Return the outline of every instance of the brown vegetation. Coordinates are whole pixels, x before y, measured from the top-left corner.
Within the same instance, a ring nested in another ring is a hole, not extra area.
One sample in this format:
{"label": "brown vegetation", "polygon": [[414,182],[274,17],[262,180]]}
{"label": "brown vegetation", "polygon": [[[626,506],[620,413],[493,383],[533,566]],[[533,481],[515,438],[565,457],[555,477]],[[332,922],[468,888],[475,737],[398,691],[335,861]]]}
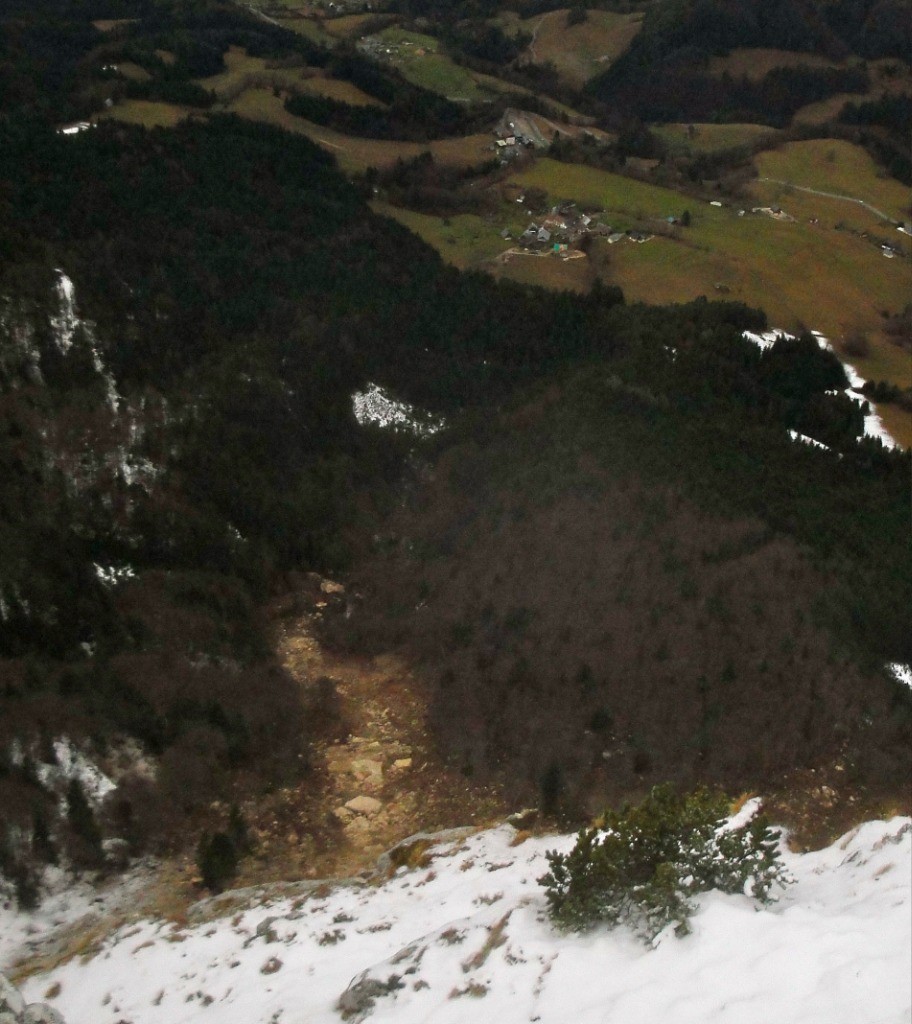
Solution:
{"label": "brown vegetation", "polygon": [[757,520],[725,518],[702,510],[677,489],[605,467],[572,437],[554,438],[547,408],[554,394],[507,419],[490,443],[467,442],[450,450],[434,468],[413,507],[392,524],[389,553],[364,573],[365,608],[355,622],[363,643],[396,643],[414,659],[433,687],[433,723],[441,743],[468,777],[500,778],[514,799],[538,800],[547,808],[586,813],[660,780],[709,781],[732,789],[756,786],[767,791],[790,770],[841,761],[853,780],[886,779],[902,760],[890,722],[890,688],[880,676],[862,670],[826,623],[845,596],[804,551]]}

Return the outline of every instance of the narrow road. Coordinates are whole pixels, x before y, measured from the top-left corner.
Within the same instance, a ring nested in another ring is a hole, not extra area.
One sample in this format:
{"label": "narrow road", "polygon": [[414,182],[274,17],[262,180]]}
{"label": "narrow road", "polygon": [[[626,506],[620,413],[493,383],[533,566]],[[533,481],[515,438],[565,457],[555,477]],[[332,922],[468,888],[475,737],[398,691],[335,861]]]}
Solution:
{"label": "narrow road", "polygon": [[528,50],[533,62],[537,62],[537,56],[535,50],[535,45],[538,33],[548,14],[546,13],[540,17],[534,28],[532,37],[529,45]]}
{"label": "narrow road", "polygon": [[881,219],[895,225],[899,223],[887,214],[865,201],[858,198],[800,186],[784,180],[765,177],[758,177],[759,181],[777,184],[810,194],[854,203],[865,208]]}

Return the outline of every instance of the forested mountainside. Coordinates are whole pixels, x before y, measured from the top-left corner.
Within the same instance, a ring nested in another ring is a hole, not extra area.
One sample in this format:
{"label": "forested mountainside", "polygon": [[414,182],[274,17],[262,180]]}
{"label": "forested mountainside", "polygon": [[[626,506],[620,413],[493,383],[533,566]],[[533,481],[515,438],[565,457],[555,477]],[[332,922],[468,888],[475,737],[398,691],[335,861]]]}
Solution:
{"label": "forested mountainside", "polygon": [[[578,372],[520,399],[496,423],[448,445],[409,507],[392,520],[386,549],[359,578],[365,610],[343,634],[378,651],[394,639],[412,653],[431,680],[437,734],[468,776],[499,779],[518,798],[575,814],[596,813],[601,803],[666,778],[752,789],[795,769],[839,761],[853,778],[900,786],[908,770],[908,697],[883,674],[870,642],[892,633],[896,651],[908,651],[904,611],[894,617],[891,596],[903,591],[908,562],[885,588],[894,566],[872,571],[879,545],[901,551],[908,525],[902,506],[908,483],[884,464],[851,470],[837,456],[790,447],[784,429],[757,428],[755,409],[713,403],[710,383],[695,404],[684,371],[670,388],[635,386],[601,367]],[[698,358],[699,343],[680,352],[676,365]],[[878,483],[859,494],[857,472]],[[674,336],[680,346],[688,327],[678,318]],[[763,364],[746,349],[743,364]]]}
{"label": "forested mountainside", "polygon": [[[456,271],[402,226],[371,211],[369,175],[354,184],[305,136],[211,111],[213,98],[194,80],[222,69],[229,46],[327,68],[387,104],[374,134],[386,139],[470,129],[483,112],[444,101],[346,47],[331,50],[226,3],[46,3],[5,6],[0,31],[0,867],[29,899],[41,863],[101,864],[103,837],[124,838],[130,853],[193,844],[233,801],[278,785],[314,785],[308,750],[321,714],[277,662],[263,608],[274,595],[303,587],[306,572],[350,574],[363,593],[328,629],[328,640],[354,650],[403,649],[431,680],[441,748],[468,772],[497,774],[517,798],[538,792],[550,809],[572,814],[656,778],[706,779],[726,786],[771,784],[791,769],[840,761],[861,789],[892,791],[906,768],[911,702],[883,666],[912,660],[905,620],[912,587],[907,531],[909,456],[863,439],[863,411],[845,396],[840,362],[809,335],[761,351],[742,336],[767,327],[765,314],[736,302],[654,307],[625,303],[620,289],[599,284],[583,296]],[[176,127],[150,129],[109,121],[70,135],[57,128],[127,93],[144,101],[176,101],[194,114]],[[447,425],[426,437],[359,424],[351,398],[372,382]],[[114,791],[94,790],[59,762],[75,752],[121,770]],[[340,125],[351,111],[328,102],[306,116]],[[112,81],[106,65],[129,61],[147,75]],[[89,19],[138,19],[108,39]],[[791,442],[789,430],[824,443],[827,452]],[[508,99],[483,107],[496,118]]]}
{"label": "forested mountainside", "polygon": [[[628,52],[588,85],[593,95],[647,121],[711,120],[757,121],[781,127],[802,107],[838,93],[864,93],[870,84],[867,68],[856,59],[907,58],[912,49],[912,13],[907,5],[893,0],[858,3],[817,3],[792,0],[770,4],[757,0],[706,2],[702,0],[679,0],[651,6]],[[824,56],[843,64],[831,66],[775,66],[758,76],[713,75],[709,70],[709,60],[739,47],[768,48]]]}

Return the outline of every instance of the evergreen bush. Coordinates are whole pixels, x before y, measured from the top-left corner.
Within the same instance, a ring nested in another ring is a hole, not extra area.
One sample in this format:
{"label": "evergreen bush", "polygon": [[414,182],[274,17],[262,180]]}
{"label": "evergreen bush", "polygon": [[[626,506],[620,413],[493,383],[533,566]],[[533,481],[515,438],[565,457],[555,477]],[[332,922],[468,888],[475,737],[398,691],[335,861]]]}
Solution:
{"label": "evergreen bush", "polygon": [[202,836],[197,849],[197,865],[204,886],[214,893],[221,893],[235,876],[239,859],[239,853],[234,839],[226,833],[220,831],[211,836],[206,832]]}
{"label": "evergreen bush", "polygon": [[780,861],[776,834],[760,816],[737,828],[726,825],[727,803],[722,795],[702,789],[688,795],[678,795],[670,785],[655,787],[641,804],[605,813],[602,825],[580,831],[575,846],[567,855],[552,851],[546,855],[551,869],[538,880],[545,887],[551,918],[561,927],[581,931],[602,923],[629,926],[648,944],[672,922],[678,935],[688,934],[694,895],[714,889],[729,893],[746,893],[766,904],[774,885],[785,885],[789,880]]}

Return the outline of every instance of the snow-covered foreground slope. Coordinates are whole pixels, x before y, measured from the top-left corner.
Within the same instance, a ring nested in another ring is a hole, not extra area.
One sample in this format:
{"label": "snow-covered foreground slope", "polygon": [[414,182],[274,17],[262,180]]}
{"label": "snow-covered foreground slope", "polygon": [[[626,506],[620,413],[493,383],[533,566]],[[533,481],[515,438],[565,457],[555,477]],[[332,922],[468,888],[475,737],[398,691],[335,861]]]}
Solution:
{"label": "snow-covered foreground slope", "polygon": [[261,903],[253,909],[183,929],[159,922],[144,922],[113,935],[90,962],[74,961],[24,984],[27,998],[40,999],[55,981],[61,990],[53,1000],[71,1024],[196,1024],[320,1024],[340,1021],[339,996],[356,1019],[404,1024],[480,1021],[555,1024],[716,1024],[907,1024],[912,1006],[910,887],[912,872],[912,820],[866,823],[823,852],[784,856],[795,882],[773,907],[759,908],[745,897],[710,894],[702,898],[688,938],[662,937],[651,951],[620,930],[579,936],[554,933],[545,915],[543,894],[535,879],[545,871],[545,850],[570,848],[572,837],[530,839],[513,846],[518,834],[508,825],[430,850],[427,866],[399,872],[382,884],[354,883]]}

